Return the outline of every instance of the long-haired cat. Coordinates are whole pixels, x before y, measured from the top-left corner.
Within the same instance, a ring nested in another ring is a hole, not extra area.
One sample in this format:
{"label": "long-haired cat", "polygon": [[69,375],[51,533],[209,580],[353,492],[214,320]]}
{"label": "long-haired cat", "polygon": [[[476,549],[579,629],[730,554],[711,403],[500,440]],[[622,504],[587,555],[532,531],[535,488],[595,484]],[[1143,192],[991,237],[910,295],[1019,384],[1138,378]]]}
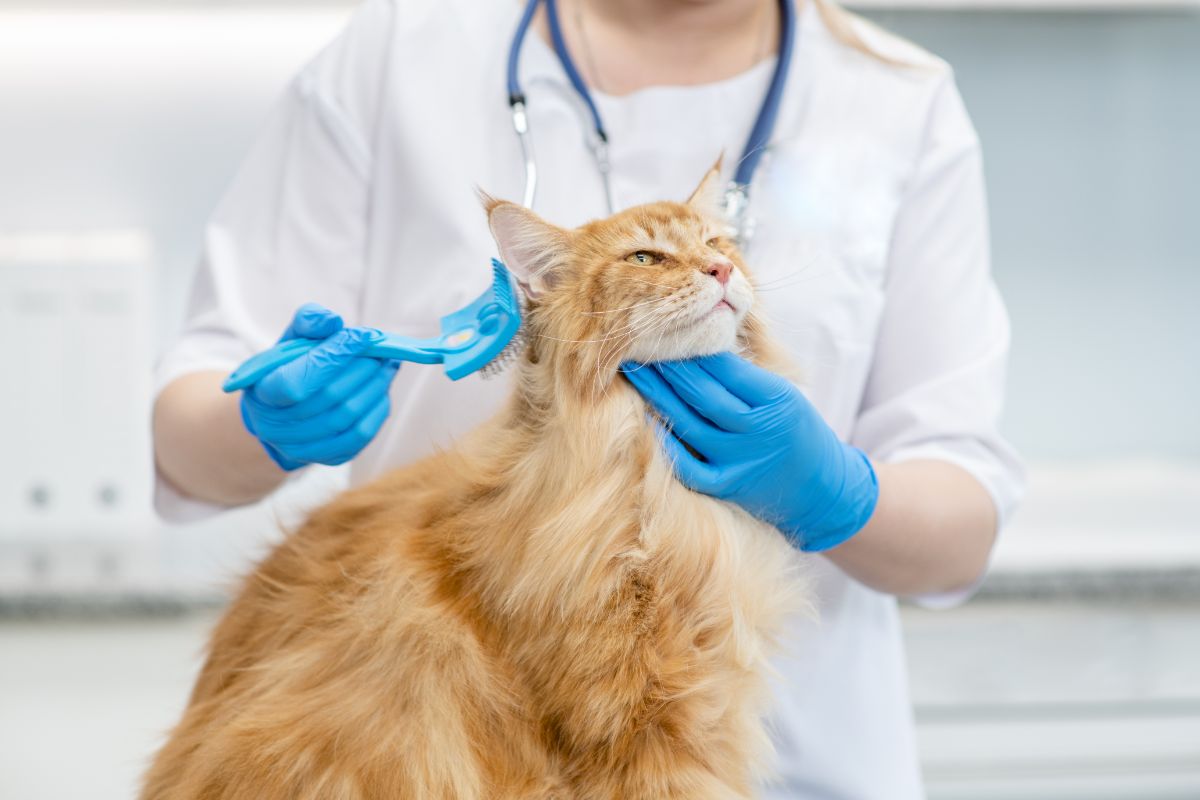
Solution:
{"label": "long-haired cat", "polygon": [[645,405],[617,369],[623,361],[674,359],[732,349],[768,366],[781,367],[751,310],[754,295],[743,264],[712,208],[719,181],[715,167],[688,201],[643,205],[571,231],[552,226],[520,206],[484,197],[490,226],[502,256],[527,293],[526,346],[507,408],[456,446],[344,494],[314,513],[257,568],[218,627],[186,713],[148,773],[143,799],[332,800],[641,800],[748,798],[766,751],[764,667],[771,640],[787,614],[804,601],[794,553],[779,532],[732,505],[692,492],[675,480]]}

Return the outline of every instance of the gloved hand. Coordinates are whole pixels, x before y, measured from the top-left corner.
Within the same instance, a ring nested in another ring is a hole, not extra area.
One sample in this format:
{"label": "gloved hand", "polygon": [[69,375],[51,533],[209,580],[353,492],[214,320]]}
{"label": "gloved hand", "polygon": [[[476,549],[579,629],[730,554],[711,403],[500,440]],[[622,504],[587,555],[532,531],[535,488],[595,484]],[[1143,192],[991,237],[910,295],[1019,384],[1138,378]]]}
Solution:
{"label": "gloved hand", "polygon": [[326,308],[312,303],[299,307],[280,341],[296,338],[322,339],[326,340],[302,356],[270,372],[242,393],[241,410],[245,427],[260,440],[269,456],[284,470],[291,471],[312,463],[335,465],[351,460],[374,438],[390,412],[389,388],[400,362],[360,356],[372,344],[384,338],[381,332],[368,328],[345,328],[341,317]]}
{"label": "gloved hand", "polygon": [[[823,551],[841,543],[862,529],[872,514],[879,494],[875,473],[863,452],[840,441],[803,394],[786,380],[729,352],[685,361],[623,366],[624,375],[669,423],[672,431],[662,431],[663,444],[674,461],[677,477],[689,488],[735,503],[775,526],[805,551]],[[698,459],[681,444],[681,440],[703,457]]]}

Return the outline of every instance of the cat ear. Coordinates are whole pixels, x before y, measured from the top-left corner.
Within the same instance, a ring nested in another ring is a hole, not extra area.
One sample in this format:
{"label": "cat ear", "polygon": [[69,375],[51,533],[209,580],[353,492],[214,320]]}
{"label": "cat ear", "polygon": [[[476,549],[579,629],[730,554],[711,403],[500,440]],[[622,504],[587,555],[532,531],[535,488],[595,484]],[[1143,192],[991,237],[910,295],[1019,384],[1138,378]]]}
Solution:
{"label": "cat ear", "polygon": [[489,227],[500,252],[501,258],[529,298],[535,298],[554,286],[568,254],[569,232],[543,220],[530,210],[511,202],[493,198],[480,191],[480,196],[488,215]]}
{"label": "cat ear", "polygon": [[715,163],[708,171],[686,202],[690,206],[707,213],[719,216],[722,205],[724,190],[724,182],[721,178],[721,171],[724,153],[717,158]]}

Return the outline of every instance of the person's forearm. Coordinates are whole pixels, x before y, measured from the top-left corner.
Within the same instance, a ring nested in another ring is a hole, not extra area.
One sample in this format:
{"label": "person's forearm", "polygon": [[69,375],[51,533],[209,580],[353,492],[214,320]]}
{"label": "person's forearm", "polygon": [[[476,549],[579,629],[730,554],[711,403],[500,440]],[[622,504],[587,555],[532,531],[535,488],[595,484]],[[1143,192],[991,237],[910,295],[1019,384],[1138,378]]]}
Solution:
{"label": "person's forearm", "polygon": [[184,494],[199,500],[227,506],[236,506],[256,501],[278,487],[286,475],[269,457],[262,446],[243,426],[237,395],[224,394],[220,389],[224,374],[217,372],[199,372],[182,376],[168,384],[160,393],[155,403],[153,417],[154,451],[159,470],[169,483]]}
{"label": "person's forearm", "polygon": [[875,464],[880,493],[874,513],[865,527],[846,542],[826,552],[827,557],[855,579],[879,591],[900,595],[910,595],[951,591],[967,587],[977,579],[986,566],[996,531],[996,509],[988,493],[967,471],[945,461],[919,460],[892,464]]}

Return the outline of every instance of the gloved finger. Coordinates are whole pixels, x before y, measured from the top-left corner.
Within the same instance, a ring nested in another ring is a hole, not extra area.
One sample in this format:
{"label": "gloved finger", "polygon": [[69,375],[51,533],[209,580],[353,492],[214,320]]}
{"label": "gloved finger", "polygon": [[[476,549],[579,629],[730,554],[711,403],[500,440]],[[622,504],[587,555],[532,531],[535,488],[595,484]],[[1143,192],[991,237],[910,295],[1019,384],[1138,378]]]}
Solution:
{"label": "gloved finger", "polygon": [[291,472],[307,465],[306,463],[297,461],[290,460],[270,444],[263,442],[264,448],[270,458],[282,469],[287,472]]}
{"label": "gloved finger", "polygon": [[[401,363],[393,360],[382,360],[360,355],[349,365],[344,373],[332,381],[325,389],[294,407],[297,417],[302,419],[328,415],[361,393],[371,393],[376,395],[388,391]],[[338,432],[347,428],[354,420],[347,419]]]}
{"label": "gloved finger", "polygon": [[306,303],[298,308],[279,341],[297,338],[324,339],[343,329],[344,323],[340,315],[321,305],[314,303]]}
{"label": "gloved finger", "polygon": [[750,425],[747,417],[750,407],[719,381],[693,361],[658,362],[653,365],[680,398],[699,413],[724,430],[744,433]]}
{"label": "gloved finger", "polygon": [[349,461],[363,449],[376,435],[386,420],[390,412],[390,397],[385,394],[382,398],[348,429],[335,436],[314,442],[291,445],[284,445],[278,448],[288,458],[297,461],[330,465],[338,465]]}
{"label": "gloved finger", "polygon": [[253,387],[248,391],[249,401],[256,419],[284,425],[294,425],[322,414],[362,390],[368,382],[377,378],[385,368],[385,361],[363,356],[352,360],[340,374],[310,397],[292,406],[281,408],[267,405],[257,400]]}
{"label": "gloved finger", "polygon": [[284,426],[294,425],[332,407],[360,389],[363,384],[378,374],[382,367],[382,361],[368,357],[360,357],[353,360],[342,373],[327,385],[308,398],[292,406],[281,407],[265,404],[257,396],[258,386],[248,387],[244,394],[244,402],[256,424],[271,423]]}
{"label": "gloved finger", "polygon": [[674,436],[656,421],[656,433],[679,481],[689,488],[702,493],[717,496],[720,489],[719,472],[717,468],[697,458]]}
{"label": "gloved finger", "polygon": [[749,406],[755,407],[769,403],[794,389],[790,382],[780,376],[765,369],[731,352],[722,352],[716,354],[695,358],[694,363],[723,385],[732,394]]}
{"label": "gloved finger", "polygon": [[385,337],[378,330],[365,328],[350,328],[341,330],[300,357],[275,369],[262,378],[252,389],[255,399],[269,406],[280,408],[294,406],[315,394],[342,374],[356,358]]}
{"label": "gloved finger", "polygon": [[697,414],[678,396],[658,373],[648,365],[625,364],[621,366],[621,371],[634,387],[670,425],[675,434],[702,453],[708,454],[721,443],[721,438],[726,435],[708,421]]}
{"label": "gloved finger", "polygon": [[[302,419],[295,419],[272,417],[271,412],[282,415],[291,409],[280,412],[266,407],[263,415],[254,419],[254,427],[259,438],[276,446],[309,443],[331,438],[351,428],[388,393],[398,366],[393,362],[379,362],[365,358],[359,360],[373,363],[373,370],[368,379],[351,392],[344,394],[334,403],[315,415]],[[298,409],[320,397],[316,396],[294,407]]]}

